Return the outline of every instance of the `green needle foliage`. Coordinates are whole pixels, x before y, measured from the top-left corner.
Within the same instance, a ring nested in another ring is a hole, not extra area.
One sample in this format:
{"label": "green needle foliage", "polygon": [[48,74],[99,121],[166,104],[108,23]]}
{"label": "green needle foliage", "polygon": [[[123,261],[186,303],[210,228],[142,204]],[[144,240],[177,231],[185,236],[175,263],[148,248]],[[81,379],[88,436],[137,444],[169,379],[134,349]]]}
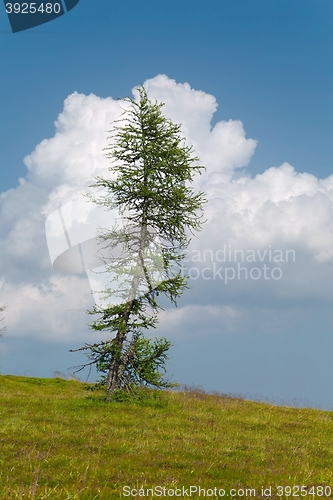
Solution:
{"label": "green needle foliage", "polygon": [[90,196],[91,201],[103,206],[108,210],[118,210],[122,223],[102,231],[100,236],[111,284],[117,283],[117,289],[110,287],[104,291],[104,298],[118,298],[117,303],[110,303],[105,307],[96,306],[89,314],[99,314],[99,319],[91,325],[94,330],[109,330],[112,334],[111,340],[92,345],[86,344],[82,349],[87,350],[90,357],[90,364],[95,364],[98,370],[104,373],[108,400],[118,391],[140,385],[155,387],[170,387],[170,383],[163,378],[170,342],[163,338],[153,341],[144,337],[144,331],[157,326],[159,305],[158,298],[160,294],[166,296],[174,305],[187,286],[187,278],[181,275],[179,266],[184,256],[184,252],[190,242],[190,235],[201,228],[202,220],[203,192],[196,193],[191,185],[196,174],[204,168],[198,164],[199,158],[193,154],[192,147],[187,146],[180,132],[180,126],[173,123],[162,114],[163,103],[151,102],[144,87],[138,87],[139,100],[125,99],[127,106],[120,120],[115,122],[109,138],[111,142],[106,150],[111,162],[109,178],[98,176],[92,187],[103,189],[104,196]]}

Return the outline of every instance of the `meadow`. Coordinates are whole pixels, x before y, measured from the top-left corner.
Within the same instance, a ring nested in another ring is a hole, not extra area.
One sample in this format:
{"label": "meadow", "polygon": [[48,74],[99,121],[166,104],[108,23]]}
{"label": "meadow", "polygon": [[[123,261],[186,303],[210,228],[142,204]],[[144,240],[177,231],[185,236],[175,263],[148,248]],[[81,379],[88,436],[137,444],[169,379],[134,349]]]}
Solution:
{"label": "meadow", "polygon": [[91,391],[91,386],[74,380],[32,378],[0,375],[0,499],[105,500],[124,498],[272,498],[333,498],[333,413],[315,409],[277,406],[224,395],[210,395],[199,390],[159,391],[145,391],[138,401],[121,401],[105,403],[103,390]]}

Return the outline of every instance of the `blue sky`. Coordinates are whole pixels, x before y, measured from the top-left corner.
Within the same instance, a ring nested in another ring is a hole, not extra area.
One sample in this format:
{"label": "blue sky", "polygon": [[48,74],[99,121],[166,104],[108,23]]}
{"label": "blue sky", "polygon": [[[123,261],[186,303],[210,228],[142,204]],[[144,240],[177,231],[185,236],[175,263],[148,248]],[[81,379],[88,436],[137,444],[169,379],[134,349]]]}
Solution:
{"label": "blue sky", "polygon": [[[258,141],[256,149],[241,158],[244,175],[252,178],[286,162],[297,172],[311,174],[320,179],[332,175],[332,28],[333,6],[330,0],[202,0],[123,2],[81,0],[71,12],[52,22],[25,32],[12,34],[4,8],[0,8],[1,111],[0,156],[1,173],[0,191],[5,194],[0,223],[5,256],[1,272],[5,280],[1,300],[8,304],[7,332],[0,345],[0,364],[4,373],[52,376],[53,370],[65,371],[79,359],[67,350],[80,345],[79,339],[65,341],[63,337],[49,342],[46,336],[35,337],[27,326],[27,333],[9,314],[11,296],[19,297],[28,286],[45,287],[53,271],[48,256],[44,233],[38,228],[25,257],[14,249],[19,244],[14,228],[23,228],[29,235],[28,224],[18,188],[18,179],[27,177],[27,166],[22,162],[43,140],[54,137],[56,119],[63,110],[65,99],[74,92],[112,99],[129,96],[133,87],[162,74],[182,85],[186,81],[193,88],[215,97],[219,107],[211,117],[211,127],[222,121],[241,120],[247,138]],[[333,380],[330,356],[333,346],[331,307],[329,280],[332,270],[332,258],[327,250],[331,236],[325,233],[333,214],[329,199],[320,200],[316,205],[296,205],[292,213],[296,223],[303,213],[323,216],[308,227],[300,220],[300,237],[292,240],[293,227],[270,233],[265,245],[276,247],[294,244],[297,249],[297,265],[289,269],[290,279],[265,289],[261,281],[217,290],[206,283],[195,283],[182,299],[180,306],[220,307],[226,305],[243,311],[243,319],[224,329],[208,315],[206,333],[192,332],[193,325],[182,317],[180,321],[184,334],[172,339],[175,344],[170,372],[183,383],[201,384],[208,389],[256,395],[279,401],[301,399],[330,408],[333,404]],[[222,213],[230,219],[225,241],[239,245],[236,208]],[[34,196],[44,206],[51,187],[40,182]],[[288,171],[283,176],[260,184],[261,188],[289,180]],[[84,313],[73,314],[75,328],[88,321]],[[41,293],[35,313],[50,306]],[[34,256],[40,251],[43,256],[43,266],[37,268]],[[276,212],[267,211],[265,217],[277,225]],[[248,245],[260,245],[256,225],[254,241],[246,240]],[[247,196],[251,197],[259,187],[249,183]],[[212,223],[204,234],[209,238],[216,226]],[[34,191],[36,171],[28,183]],[[298,181],[303,185],[314,181],[307,177]],[[168,330],[161,325],[160,332],[168,337]],[[323,229],[314,235],[313,226]],[[32,211],[39,221],[35,207]]]}

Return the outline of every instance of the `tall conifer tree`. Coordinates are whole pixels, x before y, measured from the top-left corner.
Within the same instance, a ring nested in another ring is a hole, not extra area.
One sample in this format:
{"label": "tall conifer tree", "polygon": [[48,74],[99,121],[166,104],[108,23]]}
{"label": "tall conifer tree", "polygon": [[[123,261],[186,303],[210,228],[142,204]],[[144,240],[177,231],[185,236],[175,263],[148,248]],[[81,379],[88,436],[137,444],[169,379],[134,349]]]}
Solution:
{"label": "tall conifer tree", "polygon": [[193,233],[201,229],[202,219],[202,208],[205,201],[203,193],[195,191],[191,185],[196,174],[204,168],[198,164],[199,159],[194,155],[192,147],[186,145],[180,133],[180,126],[173,123],[162,114],[163,103],[150,101],[145,88],[141,86],[138,90],[140,100],[124,99],[130,105],[125,109],[121,119],[114,123],[110,144],[106,150],[111,162],[110,170],[112,177],[97,177],[92,187],[104,188],[105,196],[90,197],[96,203],[104,206],[106,210],[116,209],[122,218],[123,224],[103,231],[100,237],[108,254],[105,260],[111,283],[117,283],[117,289],[111,287],[104,291],[106,296],[117,296],[118,303],[110,303],[105,307],[95,307],[89,314],[98,314],[100,318],[91,325],[94,330],[109,330],[112,335],[112,339],[93,345],[86,344],[82,349],[89,350],[90,364],[95,364],[98,370],[104,373],[108,400],[112,399],[116,390],[143,384],[148,386],[165,387],[172,385],[163,378],[167,353],[171,343],[164,338],[152,341],[144,336],[144,331],[157,325],[158,311],[161,307],[158,302],[159,295],[164,295],[174,304],[187,286],[187,278],[178,270]]}

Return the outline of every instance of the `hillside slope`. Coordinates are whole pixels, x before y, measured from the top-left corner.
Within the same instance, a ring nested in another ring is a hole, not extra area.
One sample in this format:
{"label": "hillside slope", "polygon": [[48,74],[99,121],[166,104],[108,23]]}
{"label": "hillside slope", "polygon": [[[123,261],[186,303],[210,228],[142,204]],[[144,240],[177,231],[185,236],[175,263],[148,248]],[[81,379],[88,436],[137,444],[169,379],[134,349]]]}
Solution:
{"label": "hillside slope", "polygon": [[[317,410],[280,407],[228,397],[207,395],[197,392],[164,392],[150,391],[144,403],[105,403],[102,399],[103,393],[88,391],[86,385],[76,381],[16,377],[7,375],[0,378],[0,499],[105,500],[120,498],[154,498],[204,498],[258,498],[333,497],[333,413]],[[261,487],[273,489],[263,491]]]}

